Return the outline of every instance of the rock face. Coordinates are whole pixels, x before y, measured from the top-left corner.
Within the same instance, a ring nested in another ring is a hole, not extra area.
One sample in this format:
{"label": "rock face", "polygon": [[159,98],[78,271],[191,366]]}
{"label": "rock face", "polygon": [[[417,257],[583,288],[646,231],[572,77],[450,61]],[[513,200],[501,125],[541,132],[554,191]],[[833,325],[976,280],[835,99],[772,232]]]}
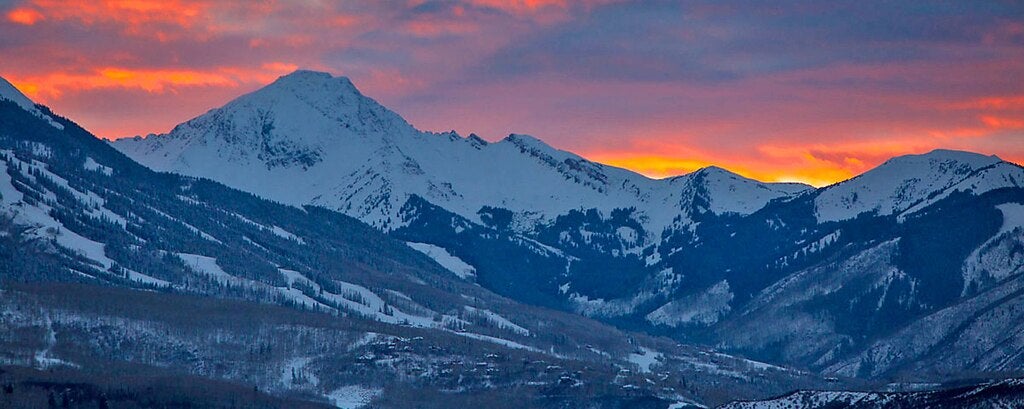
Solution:
{"label": "rock face", "polygon": [[958,371],[997,371],[1024,366],[1016,285],[1024,269],[1022,217],[1024,169],[995,157],[946,150],[894,158],[856,178],[817,190],[805,185],[762,183],[712,167],[674,178],[655,180],[554,149],[533,137],[515,134],[493,144],[476,137],[422,132],[361,93],[346,79],[302,70],[173,129],[169,134],[116,141],[114,147],[153,169],[212,179],[269,199],[293,205],[316,204],[352,216],[441,260],[463,279],[522,302],[576,312],[620,325],[721,347],[764,360],[835,374],[873,378],[895,377],[912,370],[917,376],[942,378]]}

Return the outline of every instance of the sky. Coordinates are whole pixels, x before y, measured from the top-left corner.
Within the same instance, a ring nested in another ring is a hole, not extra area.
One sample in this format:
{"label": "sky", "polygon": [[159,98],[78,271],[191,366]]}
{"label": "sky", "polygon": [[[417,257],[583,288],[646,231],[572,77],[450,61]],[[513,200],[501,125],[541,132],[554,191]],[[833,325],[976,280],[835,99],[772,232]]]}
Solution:
{"label": "sky", "polygon": [[893,156],[945,148],[975,151],[1024,164],[1024,2],[1016,0],[960,1],[778,1],[452,0],[338,1],[316,0],[0,0],[0,74],[37,101],[106,139],[162,132],[301,67],[349,77],[362,92],[396,111],[420,129],[477,134],[493,142],[511,133],[526,133],[590,159],[659,177],[681,174],[714,164],[763,181],[800,181],[821,186],[857,175]]}

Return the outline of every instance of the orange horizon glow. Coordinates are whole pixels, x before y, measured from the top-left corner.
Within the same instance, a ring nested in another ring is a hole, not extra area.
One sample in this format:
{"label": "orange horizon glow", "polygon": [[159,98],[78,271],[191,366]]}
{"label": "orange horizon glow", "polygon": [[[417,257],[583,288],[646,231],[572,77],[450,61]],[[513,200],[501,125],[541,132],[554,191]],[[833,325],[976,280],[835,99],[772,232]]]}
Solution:
{"label": "orange horizon glow", "polygon": [[[687,174],[711,166],[721,167],[741,176],[764,182],[783,183],[800,183],[821,187],[847,180],[876,166],[892,157],[910,154],[921,154],[936,149],[956,149],[955,147],[903,140],[879,141],[847,145],[761,146],[757,156],[741,158],[710,154],[698,159],[691,152],[672,155],[659,154],[665,147],[656,148],[651,152],[621,151],[581,151],[576,153],[592,161],[633,171],[654,179],[668,178]],[[220,68],[209,71],[165,70],[140,71],[107,66],[88,74],[70,75],[59,73],[10,81],[21,91],[36,102],[60,101],[65,89],[90,89],[109,88],[138,89],[155,94],[178,92],[179,87],[223,87],[234,89],[245,83],[258,87],[299,68],[293,64],[277,62],[265,64],[258,70],[241,70],[229,68]],[[1024,121],[990,116],[980,116],[979,121],[989,128],[1024,129]],[[1017,100],[1013,98],[989,98],[980,106],[1004,108]],[[818,158],[831,152],[840,154],[843,158],[837,162]],[[1019,164],[1024,163],[1023,157],[1002,157],[1007,161]],[[99,136],[110,141],[117,138]],[[176,124],[192,118],[181,118]]]}
{"label": "orange horizon glow", "polygon": [[[476,133],[493,142],[510,133],[527,133],[594,161],[631,170],[655,178],[676,176],[715,165],[747,177],[768,182],[800,182],[822,187],[862,173],[892,157],[944,148],[995,154],[1013,163],[1024,163],[1024,49],[1022,23],[977,11],[978,25],[959,29],[948,16],[972,11],[923,4],[917,23],[897,14],[877,25],[846,24],[845,13],[822,5],[796,5],[787,11],[770,6],[750,11],[732,6],[608,0],[453,0],[446,2],[411,0],[385,5],[375,2],[255,2],[230,0],[14,0],[0,7],[1,75],[32,99],[78,122],[103,139],[160,133],[302,67],[350,77],[361,91],[425,130]],[[824,29],[834,43],[822,48],[787,31],[792,23],[797,33]],[[887,38],[898,33],[871,31],[904,21],[912,38]],[[933,26],[957,40],[929,37]],[[818,18],[830,18],[839,25],[819,24]],[[759,26],[759,19],[782,18]]]}
{"label": "orange horizon glow", "polygon": [[782,169],[774,167],[770,169],[749,169],[729,163],[717,163],[708,161],[687,159],[679,157],[666,157],[646,155],[618,154],[609,155],[583,155],[590,160],[600,163],[630,170],[653,179],[661,179],[674,177],[694,172],[704,168],[713,166],[722,168],[747,178],[763,182],[776,183],[800,183],[818,187],[822,187],[846,180],[857,175],[852,171],[838,167],[825,169],[805,168]]}

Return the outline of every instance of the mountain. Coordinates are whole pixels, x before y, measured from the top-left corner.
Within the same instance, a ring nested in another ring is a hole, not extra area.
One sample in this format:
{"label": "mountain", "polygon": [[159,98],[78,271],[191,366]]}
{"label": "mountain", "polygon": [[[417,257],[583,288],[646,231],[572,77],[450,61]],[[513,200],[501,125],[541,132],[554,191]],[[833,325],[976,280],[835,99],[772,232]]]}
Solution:
{"label": "mountain", "polygon": [[[581,316],[518,303],[465,280],[421,252],[425,247],[400,242],[357,220],[318,206],[287,206],[206,179],[156,172],[140,165],[70,121],[29,100],[0,79],[0,291],[0,385],[11,392],[0,393],[0,406],[37,406],[50,399],[94,407],[104,400],[149,407],[202,401],[205,407],[311,407],[334,406],[427,407],[663,407],[673,404],[718,404],[738,396],[752,399],[822,384],[818,376],[637,333],[626,332]],[[159,383],[179,386],[151,393]]]}
{"label": "mountain", "polygon": [[[542,289],[508,288],[501,294],[545,299],[545,306],[568,302],[566,295],[595,299],[604,297],[603,292],[573,287],[574,277],[602,274],[609,263],[638,277],[653,271],[656,260],[655,246],[666,229],[686,229],[705,214],[750,214],[775,199],[791,197],[810,189],[806,185],[761,183],[714,167],[676,178],[656,181],[626,170],[595,163],[568,152],[559,151],[530,136],[514,135],[492,144],[474,135],[464,138],[452,132],[441,134],[418,131],[397,115],[361,94],[348,79],[300,70],[177,127],[168,134],[120,140],[114,146],[145,165],[158,170],[208,178],[280,202],[295,205],[313,204],[340,211],[412,242],[438,246],[472,266],[481,282],[507,282],[518,272],[494,265],[479,253],[462,252],[467,240],[501,253],[537,259],[540,269],[533,272],[552,278]],[[457,238],[467,226],[484,227],[506,237],[496,244],[485,238]],[[424,222],[449,216],[459,219],[443,230],[421,228]],[[570,275],[555,280],[558,272]],[[420,202],[434,206],[416,208]],[[633,286],[645,285],[636,279]]]}
{"label": "mountain", "polygon": [[554,149],[535,138],[516,134],[491,144],[477,137],[422,132],[356,90],[347,79],[302,70],[177,127],[168,134],[116,141],[113,146],[140,162],[156,169],[216,180],[254,194],[296,206],[315,204],[353,216],[439,261],[465,280],[521,302],[579,313],[624,328],[722,348],[733,353],[818,372],[873,380],[899,380],[905,377],[941,381],[969,372],[999,377],[1024,366],[1018,286],[1024,264],[1023,248],[1024,168],[992,156],[945,150],[894,158],[858,177],[816,190],[804,185],[762,183],[713,167],[670,179],[654,180]]}
{"label": "mountain", "polygon": [[852,219],[865,212],[870,212],[884,216],[898,214],[925,207],[948,195],[950,191],[959,190],[981,193],[1003,187],[1020,187],[1021,182],[1019,168],[994,156],[984,156],[967,152],[944,150],[937,150],[925,155],[911,155],[895,158],[866,173],[851,180],[822,189],[815,201],[815,212],[820,222]]}
{"label": "mountain", "polygon": [[[995,158],[962,152],[937,151],[926,154],[895,158],[858,177],[783,203],[774,203],[740,221],[719,220],[706,223],[696,229],[702,248],[681,250],[670,263],[684,265],[718,286],[728,285],[729,292],[699,305],[723,306],[712,324],[705,326],[705,342],[729,346],[727,350],[828,373],[879,379],[944,379],[968,372],[1011,373],[1024,365],[1020,358],[1024,345],[1017,341],[1022,301],[1016,294],[1024,264],[1024,226],[1020,217],[1024,204],[1024,168]],[[726,258],[742,248],[754,255]]]}
{"label": "mountain", "polygon": [[[705,169],[699,182],[696,176],[655,181],[629,171],[591,162],[573,154],[553,149],[534,137],[512,134],[498,143],[489,143],[474,135],[464,138],[452,132],[440,134],[418,131],[399,116],[359,92],[347,78],[300,70],[177,127],[168,134],[118,140],[114,146],[153,169],[210,178],[287,204],[314,204],[335,209],[386,230],[400,228],[399,210],[415,195],[480,224],[480,209],[487,206],[512,211],[517,223],[544,222],[575,209],[595,207],[605,212],[636,206],[647,220],[644,224],[654,232],[671,223],[683,209],[702,199],[709,200],[707,210],[717,213],[731,212],[750,213],[773,199],[792,195],[808,188],[801,185],[760,183],[717,168]],[[696,198],[711,188],[710,197]],[[529,225],[516,226],[528,231]]]}

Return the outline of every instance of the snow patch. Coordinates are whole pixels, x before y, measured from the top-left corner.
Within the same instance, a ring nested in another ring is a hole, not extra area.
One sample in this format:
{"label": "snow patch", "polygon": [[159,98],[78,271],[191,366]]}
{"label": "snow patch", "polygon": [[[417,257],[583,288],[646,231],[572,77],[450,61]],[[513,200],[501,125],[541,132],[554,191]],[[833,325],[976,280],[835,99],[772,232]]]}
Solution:
{"label": "snow patch", "polygon": [[382,389],[370,388],[358,385],[351,385],[339,388],[331,392],[326,396],[334,406],[340,409],[358,409],[366,406],[374,399],[378,397],[382,393]]}
{"label": "snow patch", "polygon": [[521,335],[528,336],[530,335],[530,331],[516,324],[510,320],[489,310],[476,308],[465,305],[464,309],[471,314],[476,314],[481,316],[496,326],[503,329],[517,333]]}
{"label": "snow patch", "polygon": [[113,169],[109,167],[100,164],[90,157],[87,157],[83,165],[83,167],[85,170],[97,172],[101,173],[107,176],[111,176],[113,173]]}
{"label": "snow patch", "polygon": [[435,245],[425,243],[407,242],[406,244],[413,249],[425,254],[446,269],[463,279],[469,280],[475,277],[476,273],[475,268],[459,258],[452,255],[445,249]]}
{"label": "snow patch", "polygon": [[645,347],[641,347],[637,352],[631,353],[627,357],[627,361],[637,365],[641,373],[648,373],[652,372],[652,367],[659,364],[659,361],[665,356],[661,353]]}
{"label": "snow patch", "polygon": [[297,243],[305,245],[306,243],[302,238],[275,225],[270,228],[271,232],[280,237],[284,238],[288,240],[296,241]]}
{"label": "snow patch", "polygon": [[734,296],[727,281],[723,280],[700,293],[669,302],[647,315],[646,320],[652,323],[674,327],[685,324],[693,324],[710,325],[715,323],[724,315],[731,311],[730,303]]}

